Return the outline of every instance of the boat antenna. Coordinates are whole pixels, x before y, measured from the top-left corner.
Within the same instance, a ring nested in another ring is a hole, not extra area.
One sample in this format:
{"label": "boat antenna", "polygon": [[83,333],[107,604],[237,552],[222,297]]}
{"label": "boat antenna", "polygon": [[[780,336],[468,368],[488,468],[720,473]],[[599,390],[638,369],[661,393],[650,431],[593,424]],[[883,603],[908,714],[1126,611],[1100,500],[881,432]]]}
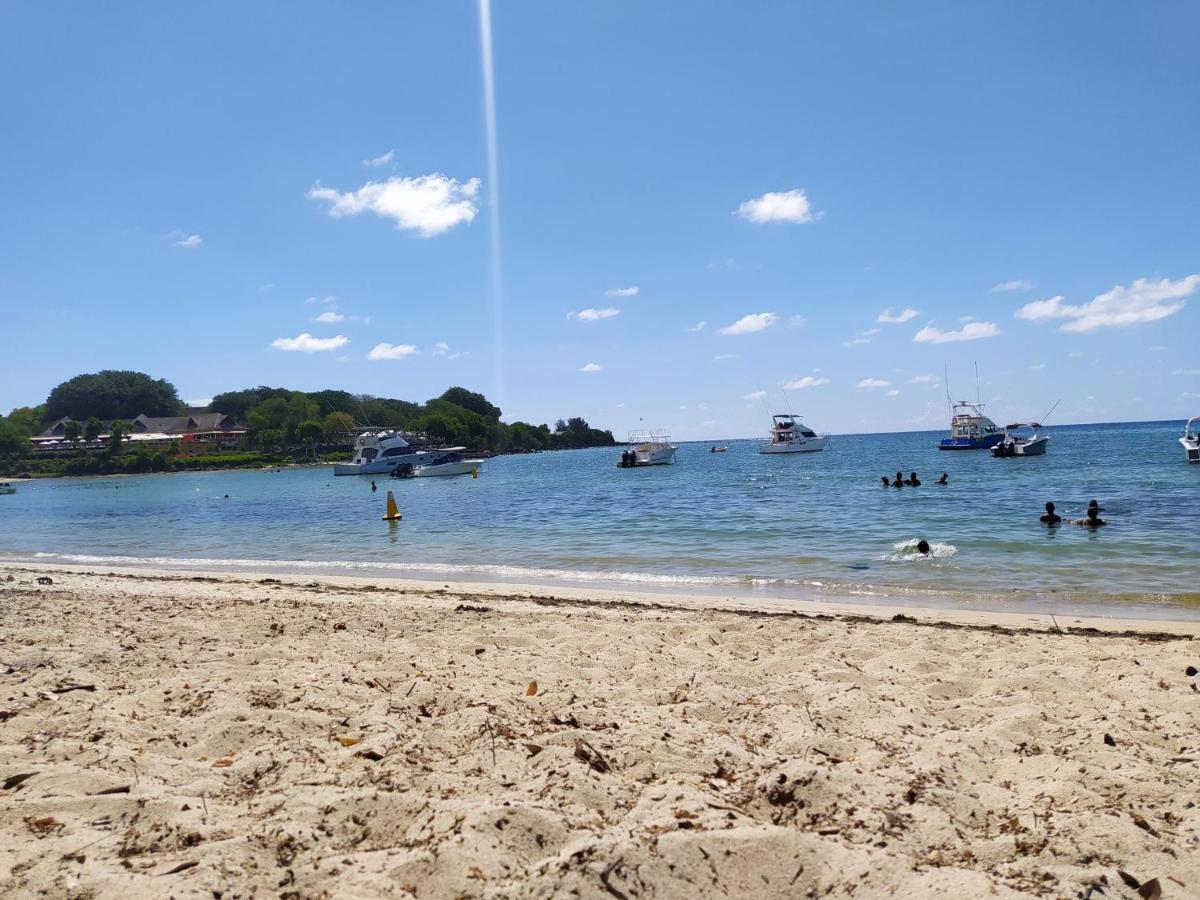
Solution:
{"label": "boat antenna", "polygon": [[981,399],[978,368],[977,360],[974,364],[975,372],[975,376],[977,392],[977,406],[982,406]]}
{"label": "boat antenna", "polygon": [[944,376],[949,415],[953,416],[953,402],[949,386],[948,369],[948,364],[944,364]]}
{"label": "boat antenna", "polygon": [[1055,402],[1055,403],[1050,409],[1042,418],[1039,423],[1040,424],[1044,425],[1046,421],[1061,402],[1061,398]]}

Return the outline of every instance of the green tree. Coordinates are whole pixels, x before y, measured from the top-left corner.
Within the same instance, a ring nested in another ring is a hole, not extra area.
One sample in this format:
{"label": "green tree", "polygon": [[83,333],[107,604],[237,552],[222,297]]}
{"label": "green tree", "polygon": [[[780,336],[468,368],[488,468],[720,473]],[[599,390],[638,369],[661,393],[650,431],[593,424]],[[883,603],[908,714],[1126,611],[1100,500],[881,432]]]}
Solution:
{"label": "green tree", "polygon": [[473,392],[461,387],[451,387],[441,395],[438,399],[449,402],[475,413],[490,421],[498,422],[502,414],[500,409],[491,403],[481,394]]}
{"label": "green tree", "polygon": [[299,423],[296,427],[296,436],[307,448],[311,457],[315,460],[315,447],[317,442],[321,439],[323,432],[322,423],[313,419],[307,419]]}
{"label": "green tree", "polygon": [[323,438],[328,442],[346,442],[355,427],[355,420],[351,415],[341,412],[331,412],[324,419],[322,423]]}
{"label": "green tree", "polygon": [[97,418],[93,416],[88,419],[84,426],[83,435],[85,441],[90,444],[98,439],[103,430],[103,423]]}
{"label": "green tree", "polygon": [[270,452],[278,452],[282,447],[284,443],[284,434],[282,430],[273,428],[266,428],[255,433],[254,438],[255,444],[261,449]]}
{"label": "green tree", "polygon": [[18,458],[26,455],[30,449],[28,436],[21,427],[10,421],[0,420],[0,458]]}
{"label": "green tree", "polygon": [[77,445],[83,434],[83,430],[78,421],[72,420],[67,422],[64,428],[64,439],[70,442],[73,446]]}
{"label": "green tree", "polygon": [[32,436],[37,434],[42,430],[45,410],[44,406],[36,408],[26,407],[15,408],[8,416],[8,423],[20,429],[27,436]]}
{"label": "green tree", "polygon": [[112,422],[110,429],[110,435],[107,450],[108,456],[118,456],[121,454],[124,440],[127,435],[133,431],[132,424],[123,420],[117,420]]}
{"label": "green tree", "polygon": [[83,419],[92,415],[105,419],[116,418],[132,418],[144,413],[149,416],[167,416],[179,414],[183,407],[175,387],[165,380],[152,378],[142,373],[131,371],[104,370],[98,373],[79,375],[59,385],[52,390],[46,401],[46,417],[52,421],[64,417]]}

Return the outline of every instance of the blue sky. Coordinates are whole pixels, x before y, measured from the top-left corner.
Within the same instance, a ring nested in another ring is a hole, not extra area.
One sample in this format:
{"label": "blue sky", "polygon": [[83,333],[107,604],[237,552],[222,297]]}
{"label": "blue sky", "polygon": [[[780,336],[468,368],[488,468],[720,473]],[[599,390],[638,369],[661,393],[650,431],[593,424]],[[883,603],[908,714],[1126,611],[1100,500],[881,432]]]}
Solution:
{"label": "blue sky", "polygon": [[995,419],[1038,417],[1061,396],[1057,422],[1184,418],[1200,410],[1200,55],[1194,51],[1200,11],[1193,3],[929,4],[501,3],[493,10],[503,312],[498,336],[491,272],[492,211],[477,5],[451,4],[7,4],[0,8],[0,188],[0,317],[4,331],[0,410],[40,401],[58,381],[99,368],[136,368],[173,381],[188,401],[255,384],[341,389],[422,400],[458,383],[500,400],[507,418],[542,422],[577,414],[621,434],[642,419],[681,438],[764,435],[768,410],[790,407],[823,431],[938,429],[946,423],[944,369],[956,395],[974,396],[974,362]]}

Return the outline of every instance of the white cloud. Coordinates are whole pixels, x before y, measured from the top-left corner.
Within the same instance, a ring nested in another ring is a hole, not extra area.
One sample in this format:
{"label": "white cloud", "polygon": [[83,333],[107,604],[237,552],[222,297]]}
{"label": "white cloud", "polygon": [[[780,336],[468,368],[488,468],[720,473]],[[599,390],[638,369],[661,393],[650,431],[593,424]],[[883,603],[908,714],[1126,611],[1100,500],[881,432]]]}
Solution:
{"label": "white cloud", "polygon": [[381,342],[371,349],[367,358],[371,360],[397,360],[404,359],[417,353],[419,349],[415,346],[407,344],[394,345],[386,342]]}
{"label": "white cloud", "polygon": [[892,397],[899,396],[901,392],[897,389],[891,389],[886,391],[886,396]]}
{"label": "white cloud", "polygon": [[717,329],[716,334],[724,336],[749,334],[759,332],[773,325],[779,317],[773,312],[764,313],[750,314],[743,317],[730,325]]}
{"label": "white cloud", "polygon": [[999,283],[991,288],[991,292],[1025,292],[1032,289],[1033,285],[1029,280],[1017,279]]}
{"label": "white cloud", "polygon": [[735,213],[740,218],[758,224],[778,222],[804,224],[815,222],[823,216],[823,212],[813,212],[804,190],[798,189],[784,192],[768,192],[759,197],[741,203]]}
{"label": "white cloud", "polygon": [[702,331],[706,328],[708,323],[702,320],[696,323],[697,324],[686,329],[691,332],[698,332]]}
{"label": "white cloud", "polygon": [[609,308],[601,309],[588,308],[578,312],[570,312],[566,315],[568,319],[576,318],[585,322],[592,322],[607,318],[615,317],[620,314],[620,310],[616,308],[610,307]]}
{"label": "white cloud", "polygon": [[932,326],[927,326],[918,331],[914,338],[914,342],[933,343],[937,344],[951,342],[968,341],[999,336],[1002,332],[994,323],[986,322],[969,322],[957,331],[944,331]]}
{"label": "white cloud", "polygon": [[589,373],[596,373],[602,371],[602,366],[595,363],[589,362],[579,369],[580,372]]}
{"label": "white cloud", "polygon": [[605,291],[605,296],[618,297],[633,297],[638,295],[640,289],[636,286],[625,288],[613,288]]}
{"label": "white cloud", "polygon": [[337,305],[335,296],[330,295],[325,297],[311,296],[305,299],[306,304],[313,305],[324,305],[336,309]]}
{"label": "white cloud", "polygon": [[737,354],[730,354],[727,353],[723,354],[717,354],[713,356],[713,361],[723,361],[737,358]]}
{"label": "white cloud", "polygon": [[306,194],[311,199],[330,201],[329,214],[333,217],[354,216],[368,211],[393,220],[398,228],[417,232],[422,237],[432,237],[446,232],[460,224],[472,222],[478,210],[475,201],[480,185],[479,178],[473,178],[464,183],[440,174],[433,174],[416,177],[393,177],[381,182],[368,182],[356,191],[341,193],[334,189],[316,186]]}
{"label": "white cloud", "polygon": [[1194,274],[1175,281],[1165,278],[1157,281],[1138,279],[1128,286],[1119,285],[1083,304],[1073,305],[1064,303],[1061,295],[1027,304],[1015,313],[1015,317],[1036,322],[1064,319],[1068,320],[1058,330],[1065,332],[1088,332],[1104,327],[1123,327],[1156,321],[1179,312],[1185,305],[1185,298],[1195,293],[1200,284],[1200,274]]}
{"label": "white cloud", "polygon": [[800,390],[807,389],[823,385],[829,383],[829,379],[822,377],[805,376],[800,378],[787,381],[781,385],[786,390]]}
{"label": "white cloud", "polygon": [[319,323],[340,323],[346,321],[346,317],[339,313],[331,311],[324,311],[312,321]]}
{"label": "white cloud", "polygon": [[857,383],[856,387],[864,389],[878,389],[890,387],[890,382],[886,380],[873,378],[864,378]]}
{"label": "white cloud", "polygon": [[736,260],[732,257],[728,257],[720,261],[710,262],[706,267],[711,270],[720,269],[724,269],[726,270],[734,268],[737,266]]}
{"label": "white cloud", "polygon": [[894,313],[893,308],[889,307],[877,316],[876,322],[886,324],[897,324],[906,322],[916,317],[919,313],[918,309],[910,308],[906,308],[898,313]]}
{"label": "white cloud", "polygon": [[341,335],[329,338],[317,338],[306,332],[294,338],[278,338],[272,342],[271,347],[285,351],[293,351],[311,353],[337,350],[349,342],[349,339]]}
{"label": "white cloud", "polygon": [[765,390],[756,390],[742,396],[744,400],[756,400],[764,398],[768,395]]}
{"label": "white cloud", "polygon": [[789,327],[801,327],[807,324],[807,320],[805,316],[797,314],[790,317],[788,323]]}
{"label": "white cloud", "polygon": [[378,167],[386,165],[392,162],[394,157],[394,151],[390,150],[385,153],[371,159],[363,160],[363,165],[371,167]]}
{"label": "white cloud", "polygon": [[914,376],[910,379],[910,383],[915,384],[926,384],[936,386],[938,383],[936,376],[929,374],[922,374]]}
{"label": "white cloud", "polygon": [[190,250],[200,248],[203,244],[203,240],[201,236],[197,234],[191,234],[174,241],[174,246]]}
{"label": "white cloud", "polygon": [[437,342],[430,354],[435,357],[442,357],[451,360],[456,359],[464,355],[463,351],[452,350],[450,346],[447,342]]}

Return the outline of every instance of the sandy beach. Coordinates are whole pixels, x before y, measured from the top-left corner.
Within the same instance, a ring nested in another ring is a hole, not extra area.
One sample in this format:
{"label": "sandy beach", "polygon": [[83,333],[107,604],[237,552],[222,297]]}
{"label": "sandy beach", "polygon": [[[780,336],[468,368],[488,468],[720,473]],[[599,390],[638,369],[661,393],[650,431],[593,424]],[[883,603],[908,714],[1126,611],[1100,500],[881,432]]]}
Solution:
{"label": "sandy beach", "polygon": [[365,581],[0,567],[0,895],[7,897],[956,897],[1200,897],[1200,697],[1183,671],[1200,663],[1200,626],[1185,623],[1087,622],[1040,617],[772,604],[460,585],[369,584]]}

